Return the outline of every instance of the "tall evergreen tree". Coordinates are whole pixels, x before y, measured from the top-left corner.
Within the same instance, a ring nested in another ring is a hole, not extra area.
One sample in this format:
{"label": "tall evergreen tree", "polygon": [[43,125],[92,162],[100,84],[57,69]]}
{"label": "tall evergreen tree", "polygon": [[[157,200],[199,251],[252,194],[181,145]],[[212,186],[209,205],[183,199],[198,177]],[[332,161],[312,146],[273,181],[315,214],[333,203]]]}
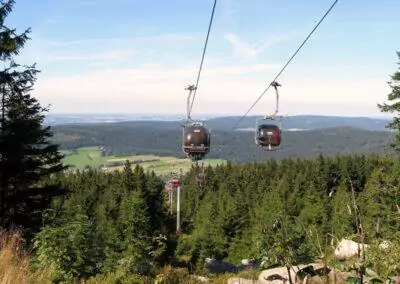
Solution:
{"label": "tall evergreen tree", "polygon": [[26,227],[32,226],[36,220],[33,215],[34,212],[40,212],[51,202],[52,190],[48,187],[39,189],[39,182],[42,178],[61,171],[65,169],[61,162],[63,157],[59,151],[58,145],[51,144],[48,139],[53,137],[49,127],[43,127],[44,117],[43,113],[48,110],[40,106],[38,102],[31,94],[36,79],[36,75],[39,71],[35,69],[35,64],[31,66],[22,66],[15,63],[13,57],[19,54],[24,45],[29,38],[30,29],[25,30],[22,34],[17,34],[15,29],[8,28],[4,24],[6,18],[12,10],[14,4],[14,0],[0,1],[0,57],[2,70],[0,70],[0,91],[1,95],[0,110],[0,124],[1,128],[0,141],[0,225],[6,227],[13,225],[22,225]]}
{"label": "tall evergreen tree", "polygon": [[[391,76],[391,81],[388,83],[392,91],[389,93],[387,98],[389,102],[393,102],[391,104],[389,103],[377,104],[381,112],[396,113],[397,114],[390,123],[388,123],[387,127],[398,131],[400,130],[400,118],[398,115],[400,111],[400,105],[399,101],[400,97],[400,61],[398,63],[399,67],[397,71]],[[392,146],[396,151],[396,152],[400,152],[400,133],[398,132],[396,136],[396,139]],[[400,52],[397,52],[398,58],[400,59]]]}
{"label": "tall evergreen tree", "polygon": [[122,234],[124,238],[123,244],[125,257],[119,261],[122,264],[128,269],[135,273],[143,273],[142,269],[144,269],[149,258],[149,254],[152,250],[151,229],[151,221],[149,211],[143,194],[139,190],[134,192],[129,192],[121,204],[119,221],[122,226]]}

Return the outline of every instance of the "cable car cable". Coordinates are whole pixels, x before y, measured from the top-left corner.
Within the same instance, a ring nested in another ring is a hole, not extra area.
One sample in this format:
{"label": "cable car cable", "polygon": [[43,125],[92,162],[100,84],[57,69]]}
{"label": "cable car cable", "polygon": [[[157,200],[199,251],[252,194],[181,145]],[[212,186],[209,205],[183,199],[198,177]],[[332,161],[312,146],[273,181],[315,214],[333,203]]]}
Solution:
{"label": "cable car cable", "polygon": [[203,50],[202,57],[198,73],[196,83],[192,89],[193,89],[193,95],[190,106],[188,112],[188,114],[189,118],[193,107],[193,106],[197,90],[200,77],[203,65],[205,54],[208,42],[210,32],[214,16],[217,0],[215,0],[214,3],[212,11],[208,29],[205,44]]}
{"label": "cable car cable", "polygon": [[337,4],[338,0],[335,0],[334,2],[327,11],[317,24],[305,39],[299,47],[291,57],[280,71],[276,76],[272,82],[264,91],[248,110],[241,118],[239,121],[233,128],[234,130],[239,125],[248,114],[258,102],[265,94],[269,89],[271,86],[278,78],[294,58],[307,41],[322,22],[325,18],[330,12],[336,4]]}
{"label": "cable car cable", "polygon": [[190,85],[186,88],[189,92],[187,99],[187,116],[186,123],[182,124],[183,128],[182,141],[181,147],[186,156],[194,161],[200,160],[204,158],[209,152],[211,148],[210,141],[210,132],[204,124],[199,121],[193,121],[191,118],[191,113],[195,98],[205,57],[205,54],[212,25],[217,0],[214,0],[214,3],[208,28],[205,44],[203,50],[202,57],[199,69],[197,76],[196,85]]}

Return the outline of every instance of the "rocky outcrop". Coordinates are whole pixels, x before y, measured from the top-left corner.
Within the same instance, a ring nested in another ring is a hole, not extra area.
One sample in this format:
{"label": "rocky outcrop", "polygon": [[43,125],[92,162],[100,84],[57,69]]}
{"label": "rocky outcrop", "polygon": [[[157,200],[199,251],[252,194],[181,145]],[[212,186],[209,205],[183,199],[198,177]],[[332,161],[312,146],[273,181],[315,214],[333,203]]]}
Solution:
{"label": "rocky outcrop", "polygon": [[[325,275],[329,273],[330,269],[324,268],[323,264],[315,263],[311,264],[305,264],[294,266],[290,268],[290,276],[293,283],[302,283],[305,279],[309,279],[316,276],[320,277]],[[268,269],[261,272],[258,279],[257,283],[262,284],[270,284],[272,283],[276,284],[281,283],[289,283],[289,275],[288,271],[286,267],[278,267],[276,268]]]}
{"label": "rocky outcrop", "polygon": [[193,275],[191,277],[199,282],[206,283],[210,283],[210,279],[206,277],[203,276]]}
{"label": "rocky outcrop", "polygon": [[249,269],[259,268],[260,267],[260,263],[252,259],[242,259],[241,261],[241,265],[238,266],[239,271],[240,270]]}
{"label": "rocky outcrop", "polygon": [[[342,260],[349,259],[358,255],[358,251],[360,248],[360,254],[362,255],[364,251],[365,251],[371,246],[367,244],[362,244],[351,240],[343,239],[342,239],[336,247],[334,251],[334,255],[338,260]],[[380,249],[384,250],[389,248],[391,244],[389,241],[383,241],[379,246]]]}
{"label": "rocky outcrop", "polygon": [[[261,272],[259,276],[258,281],[260,284],[267,283],[289,283],[289,275],[288,271],[286,267],[278,267],[276,268],[268,269]],[[290,269],[291,275],[292,280],[294,281],[294,277],[298,270],[305,267],[307,265],[301,265],[303,266],[293,267]]]}
{"label": "rocky outcrop", "polygon": [[348,259],[354,257],[358,255],[358,251],[359,249],[362,255],[363,251],[369,247],[370,246],[365,244],[363,245],[359,243],[358,243],[351,240],[342,239],[337,246],[334,251],[334,255],[337,259],[341,260]]}

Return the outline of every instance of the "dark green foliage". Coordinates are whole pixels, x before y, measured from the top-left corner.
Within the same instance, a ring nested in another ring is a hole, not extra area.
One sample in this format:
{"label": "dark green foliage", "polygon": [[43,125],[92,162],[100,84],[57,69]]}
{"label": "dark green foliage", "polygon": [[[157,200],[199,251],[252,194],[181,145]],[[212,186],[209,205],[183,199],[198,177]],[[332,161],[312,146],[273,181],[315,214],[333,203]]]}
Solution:
{"label": "dark green foliage", "polygon": [[123,256],[119,261],[127,271],[134,273],[144,273],[147,271],[146,267],[149,256],[152,249],[152,237],[150,229],[150,218],[146,201],[141,191],[132,191],[134,192],[129,192],[124,196],[120,206],[119,225]]}
{"label": "dark green foliage", "polygon": [[12,59],[12,56],[18,55],[20,51],[24,46],[26,42],[29,38],[28,37],[28,33],[30,32],[30,28],[21,34],[16,34],[16,29],[11,29],[5,26],[4,25],[5,20],[11,11],[15,3],[15,0],[9,0],[5,1],[0,1],[0,44],[1,42],[0,51],[0,61],[5,62],[3,61],[8,61]]}
{"label": "dark green foliage", "polygon": [[399,221],[400,211],[400,205],[399,172],[400,168],[399,159],[393,160],[386,158],[382,158],[377,166],[372,173],[370,178],[367,183],[363,192],[360,196],[360,203],[362,203],[363,213],[368,215],[368,218],[365,223],[364,227],[368,233],[367,236],[368,240],[379,239],[383,239],[394,231],[399,238],[400,227]]}
{"label": "dark green foliage", "polygon": [[[35,245],[38,257],[37,261],[39,265],[45,265],[50,262],[55,265],[61,277],[89,277],[102,272],[107,273],[121,269],[127,273],[140,274],[148,274],[152,266],[162,265],[170,256],[167,249],[171,242],[170,236],[174,228],[168,225],[168,218],[164,209],[164,202],[162,193],[163,185],[153,173],[145,173],[141,167],[137,166],[132,170],[128,161],[123,172],[109,174],[90,169],[72,174],[55,176],[52,181],[68,187],[71,191],[61,210],[49,216],[42,231],[36,237]],[[72,235],[65,241],[61,238],[69,230]],[[52,250],[55,246],[59,250]],[[54,210],[58,207],[55,203]]]}
{"label": "dark green foliage", "polygon": [[346,183],[342,183],[336,190],[332,197],[332,200],[330,205],[331,211],[331,226],[332,234],[338,236],[344,236],[354,234],[353,228],[354,220],[354,216],[352,206],[349,202],[351,199],[351,194],[348,190]]}
{"label": "dark green foliage", "polygon": [[54,267],[57,272],[60,279],[71,279],[76,275],[89,276],[99,272],[98,262],[101,260],[103,253],[103,248],[92,242],[99,237],[96,231],[92,220],[82,213],[77,213],[64,220],[58,220],[56,227],[45,226],[36,236],[36,240],[33,246],[37,248],[37,264],[43,266]]}
{"label": "dark green foliage", "polygon": [[[205,258],[213,257],[220,260],[228,260],[238,265],[243,258],[251,258],[263,261],[264,266],[287,265],[312,262],[331,250],[330,243],[346,237],[357,241],[351,191],[353,185],[361,213],[366,243],[379,239],[394,240],[399,237],[400,223],[398,216],[399,197],[397,176],[400,170],[400,160],[394,160],[388,157],[352,155],[327,158],[321,156],[313,160],[286,159],[279,163],[269,160],[264,163],[250,163],[242,165],[231,163],[204,170],[206,183],[200,187],[196,182],[196,177],[203,170],[195,164],[183,180],[181,199],[182,224],[180,238],[175,237],[175,215],[169,215],[162,183],[154,173],[147,173],[138,165],[132,166],[128,161],[122,172],[106,173],[90,169],[73,173],[54,176],[50,182],[71,188],[71,192],[61,208],[55,202],[52,210],[48,211],[44,229],[36,236],[37,265],[53,264],[57,268],[60,278],[87,277],[102,273],[119,273],[152,275],[155,268],[170,264],[187,267],[191,271],[203,269]],[[379,233],[375,228],[379,221]]]}
{"label": "dark green foliage", "polygon": [[[399,100],[400,98],[400,68],[391,76],[391,81],[387,83],[391,89],[391,93],[388,94],[387,98],[390,103],[378,104],[379,109],[383,112],[387,112],[395,115],[390,123],[388,123],[387,127],[394,130],[399,131],[400,129],[400,116],[399,118],[400,106]],[[398,153],[400,150],[400,133],[397,133],[395,141],[392,145]],[[398,59],[400,59],[400,52],[397,52]],[[399,60],[398,64],[400,67],[400,62]]]}
{"label": "dark green foliage", "polygon": [[[196,186],[195,179],[196,167],[188,174],[182,199],[183,223],[192,225],[183,227],[183,233],[189,235],[180,246],[179,254],[190,255],[194,265],[206,257],[225,258],[238,264],[242,258],[264,259],[266,265],[297,263],[303,263],[310,261],[323,254],[326,246],[333,237],[334,242],[343,238],[351,238],[356,241],[356,228],[351,199],[351,184],[355,190],[362,213],[365,234],[372,237],[374,228],[372,224],[378,213],[381,217],[381,234],[387,239],[394,238],[397,234],[399,223],[396,206],[396,180],[386,180],[384,184],[375,172],[382,172],[383,157],[354,155],[325,158],[321,156],[314,160],[287,159],[278,164],[272,160],[261,164],[250,163],[243,165],[228,164],[216,167],[207,174],[208,185],[202,188]],[[395,172],[400,168],[396,163],[390,164],[388,159],[383,165]],[[378,201],[369,195],[371,191],[380,192]],[[386,170],[384,177],[395,176]],[[281,224],[279,229],[275,228],[277,223]]]}
{"label": "dark green foliage", "polygon": [[20,66],[13,61],[13,56],[18,54],[28,39],[29,29],[18,35],[15,30],[4,26],[5,19],[13,8],[14,1],[2,1],[0,8],[0,58],[3,68],[0,72],[0,92],[1,96],[0,109],[0,123],[1,127],[0,140],[0,224],[4,227],[17,226],[22,225],[29,232],[40,226],[41,212],[50,204],[54,190],[47,186],[41,186],[40,181],[54,173],[60,172],[65,169],[61,162],[63,156],[59,153],[58,146],[48,142],[52,136],[50,128],[43,126],[45,108],[41,107],[37,100],[31,95],[38,71],[34,66]]}

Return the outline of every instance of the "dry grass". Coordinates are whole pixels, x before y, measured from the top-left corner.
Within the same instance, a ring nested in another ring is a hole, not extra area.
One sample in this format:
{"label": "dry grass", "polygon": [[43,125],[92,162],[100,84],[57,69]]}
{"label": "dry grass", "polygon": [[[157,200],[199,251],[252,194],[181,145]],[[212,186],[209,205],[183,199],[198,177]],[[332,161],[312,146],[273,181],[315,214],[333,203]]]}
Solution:
{"label": "dry grass", "polygon": [[52,271],[49,269],[32,271],[29,264],[30,260],[28,253],[23,250],[24,241],[21,237],[21,234],[17,231],[8,232],[0,229],[0,284],[11,284],[40,283],[50,283],[53,275]]}

